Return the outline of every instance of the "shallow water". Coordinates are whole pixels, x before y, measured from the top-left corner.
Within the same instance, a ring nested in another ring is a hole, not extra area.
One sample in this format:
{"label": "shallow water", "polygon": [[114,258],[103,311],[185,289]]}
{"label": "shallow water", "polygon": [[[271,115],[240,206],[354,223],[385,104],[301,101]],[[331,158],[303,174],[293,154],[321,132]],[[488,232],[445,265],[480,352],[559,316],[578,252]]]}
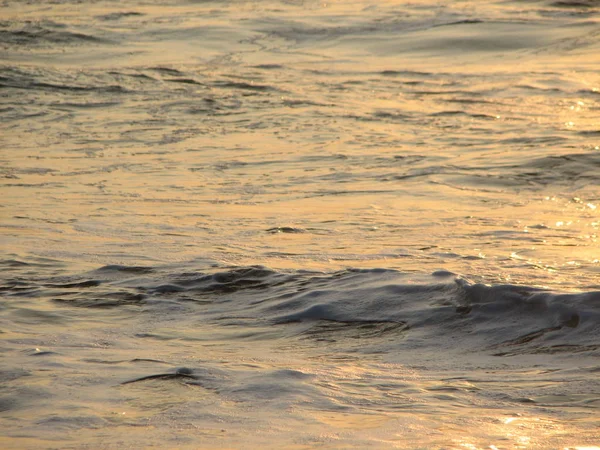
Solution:
{"label": "shallow water", "polygon": [[464,1],[224,2],[145,2],[5,1],[0,7],[0,90],[2,199],[0,430],[6,448],[276,448],[573,448],[600,445],[600,244],[600,4],[596,1]]}

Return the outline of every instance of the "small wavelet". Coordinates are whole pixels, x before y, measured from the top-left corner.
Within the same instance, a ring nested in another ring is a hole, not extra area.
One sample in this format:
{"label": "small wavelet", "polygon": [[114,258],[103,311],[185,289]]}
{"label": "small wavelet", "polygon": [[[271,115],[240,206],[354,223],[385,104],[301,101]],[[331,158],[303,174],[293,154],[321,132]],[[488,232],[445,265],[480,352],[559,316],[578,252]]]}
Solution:
{"label": "small wavelet", "polygon": [[583,9],[592,8],[596,8],[600,7],[597,0],[563,0],[559,1],[555,1],[550,3],[550,5],[555,7],[562,8],[585,8]]}
{"label": "small wavelet", "polygon": [[214,86],[217,87],[227,89],[235,89],[255,91],[261,92],[270,91],[277,91],[276,87],[265,85],[245,82],[225,81],[219,81],[214,83]]}
{"label": "small wavelet", "polygon": [[96,16],[97,19],[108,21],[114,21],[123,19],[131,17],[135,17],[144,16],[144,14],[140,12],[132,11],[127,11],[123,12],[116,12],[103,15]]}
{"label": "small wavelet", "polygon": [[110,43],[111,41],[106,39],[83,33],[60,30],[56,30],[40,25],[27,25],[19,29],[13,26],[9,29],[0,29],[0,42],[6,45],[31,46],[50,45],[56,44],[67,45],[76,45],[80,43]]}
{"label": "small wavelet", "polygon": [[116,272],[135,273],[144,274],[153,272],[155,268],[143,266],[133,266],[110,264],[112,265],[107,265],[97,269],[97,272]]}
{"label": "small wavelet", "polygon": [[107,293],[81,295],[73,294],[69,294],[53,298],[52,300],[57,303],[61,303],[66,305],[84,308],[112,308],[126,306],[137,306],[142,304],[146,297],[144,294],[127,292],[105,292]]}

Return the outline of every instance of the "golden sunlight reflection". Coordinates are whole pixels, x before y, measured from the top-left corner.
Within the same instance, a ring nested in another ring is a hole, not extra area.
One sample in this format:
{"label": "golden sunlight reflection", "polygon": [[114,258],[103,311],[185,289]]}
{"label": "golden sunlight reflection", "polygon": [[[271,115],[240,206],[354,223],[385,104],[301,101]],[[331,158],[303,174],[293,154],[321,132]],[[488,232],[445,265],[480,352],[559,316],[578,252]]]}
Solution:
{"label": "golden sunlight reflection", "polygon": [[574,447],[566,447],[562,450],[600,450],[600,446],[576,446]]}
{"label": "golden sunlight reflection", "polygon": [[132,0],[128,1],[6,0],[0,2],[0,98],[0,168],[2,253],[0,263],[1,424],[4,447],[143,448],[393,448],[598,450],[598,311],[600,260],[599,13],[594,1],[441,0]]}

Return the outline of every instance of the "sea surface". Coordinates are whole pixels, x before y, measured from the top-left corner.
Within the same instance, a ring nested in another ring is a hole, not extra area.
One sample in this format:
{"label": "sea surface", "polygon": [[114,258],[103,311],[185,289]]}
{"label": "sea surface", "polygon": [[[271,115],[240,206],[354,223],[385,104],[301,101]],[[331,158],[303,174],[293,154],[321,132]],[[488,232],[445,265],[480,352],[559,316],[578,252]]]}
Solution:
{"label": "sea surface", "polygon": [[0,448],[4,449],[262,449],[600,449],[600,0],[320,0],[132,0],[2,0],[0,6]]}

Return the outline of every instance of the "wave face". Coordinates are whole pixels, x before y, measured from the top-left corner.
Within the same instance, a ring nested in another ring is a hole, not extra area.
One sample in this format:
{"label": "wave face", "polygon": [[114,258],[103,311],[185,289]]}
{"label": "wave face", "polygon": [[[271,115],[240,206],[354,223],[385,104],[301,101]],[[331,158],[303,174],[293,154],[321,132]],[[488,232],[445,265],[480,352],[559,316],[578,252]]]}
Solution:
{"label": "wave face", "polygon": [[[558,293],[538,288],[513,285],[488,285],[470,282],[450,272],[438,271],[429,276],[405,273],[387,269],[350,269],[329,274],[309,271],[295,272],[280,272],[261,266],[243,267],[209,273],[195,272],[171,273],[159,267],[110,265],[70,278],[26,280],[19,278],[6,280],[2,288],[7,297],[39,297],[48,300],[57,307],[104,309],[136,307],[153,314],[157,308],[189,304],[198,320],[211,325],[258,328],[256,339],[260,339],[262,327],[304,327],[304,334],[330,326],[332,335],[355,328],[366,332],[366,337],[378,337],[378,330],[401,332],[397,345],[402,348],[440,351],[475,352],[497,356],[533,353],[588,353],[597,356],[600,321],[600,290],[581,293]],[[4,265],[20,267],[17,261],[4,261]]]}

